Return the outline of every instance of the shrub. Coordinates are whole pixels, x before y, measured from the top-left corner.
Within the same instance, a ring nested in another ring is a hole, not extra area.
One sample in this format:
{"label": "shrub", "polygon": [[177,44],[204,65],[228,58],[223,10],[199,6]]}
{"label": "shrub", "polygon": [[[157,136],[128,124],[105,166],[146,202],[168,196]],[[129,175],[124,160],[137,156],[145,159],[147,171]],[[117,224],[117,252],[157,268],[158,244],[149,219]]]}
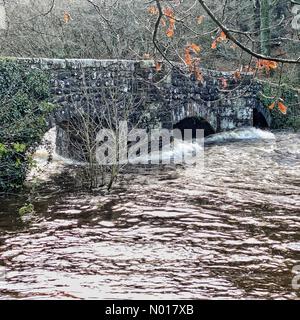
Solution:
{"label": "shrub", "polygon": [[46,118],[53,106],[45,101],[49,96],[49,79],[47,74],[43,71],[30,68],[13,60],[0,60],[0,190],[1,192],[20,188],[25,180],[27,171],[32,161],[32,154],[39,143],[47,129],[47,123]]}
{"label": "shrub", "polygon": [[262,102],[267,109],[275,99],[273,98],[265,98],[268,97],[272,97],[276,96],[280,91],[280,97],[284,100],[284,104],[288,107],[287,114],[285,115],[280,112],[277,107],[271,110],[272,120],[271,129],[289,129],[300,130],[300,116],[299,97],[299,93],[291,88],[287,86],[282,86],[279,91],[278,86],[272,86],[269,84],[263,84],[263,95],[266,97],[260,97]]}

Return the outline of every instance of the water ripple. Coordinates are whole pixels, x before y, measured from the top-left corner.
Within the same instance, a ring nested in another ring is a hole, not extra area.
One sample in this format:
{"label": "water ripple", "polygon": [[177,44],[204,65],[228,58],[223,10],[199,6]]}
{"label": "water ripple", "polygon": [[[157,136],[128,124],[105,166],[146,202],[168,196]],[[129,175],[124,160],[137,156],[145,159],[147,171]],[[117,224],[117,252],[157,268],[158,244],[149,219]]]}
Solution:
{"label": "water ripple", "polygon": [[21,298],[42,299],[47,298],[88,299],[122,298],[193,299],[233,298],[298,299],[300,294],[291,288],[293,266],[300,263],[300,134],[276,133],[276,140],[242,141],[206,146],[205,172],[199,172],[197,168],[178,168],[176,172],[164,171],[125,176],[112,194],[105,196],[80,192],[65,191],[46,196],[42,194],[36,205],[36,214],[26,220],[16,217],[15,212],[18,206],[15,199],[4,199],[0,206],[0,264],[6,267],[6,278],[0,280],[0,298]]}

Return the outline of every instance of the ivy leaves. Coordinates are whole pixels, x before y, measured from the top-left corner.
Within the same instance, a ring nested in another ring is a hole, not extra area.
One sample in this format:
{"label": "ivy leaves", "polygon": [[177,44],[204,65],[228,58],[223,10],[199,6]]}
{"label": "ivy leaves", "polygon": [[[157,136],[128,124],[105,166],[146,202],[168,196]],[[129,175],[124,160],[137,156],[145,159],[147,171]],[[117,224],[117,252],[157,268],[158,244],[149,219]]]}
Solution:
{"label": "ivy leaves", "polygon": [[13,60],[0,60],[0,168],[0,192],[20,187],[25,179],[27,169],[30,164],[30,153],[41,140],[47,128],[46,121],[46,117],[53,108],[47,101],[49,94],[49,82],[47,74],[39,70],[33,70]]}

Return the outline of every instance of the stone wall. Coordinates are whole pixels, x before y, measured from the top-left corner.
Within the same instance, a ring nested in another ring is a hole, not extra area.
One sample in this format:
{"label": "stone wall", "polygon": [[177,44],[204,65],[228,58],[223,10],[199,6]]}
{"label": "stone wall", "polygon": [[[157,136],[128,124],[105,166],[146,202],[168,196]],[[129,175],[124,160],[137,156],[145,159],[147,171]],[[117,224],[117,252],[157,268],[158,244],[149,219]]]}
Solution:
{"label": "stone wall", "polygon": [[124,91],[133,91],[144,95],[148,111],[149,121],[154,123],[161,122],[164,127],[170,127],[187,117],[197,116],[205,118],[217,132],[232,129],[243,126],[251,126],[253,109],[257,108],[261,109],[261,105],[257,97],[257,93],[260,89],[260,85],[252,81],[252,74],[242,74],[241,79],[235,79],[233,73],[204,70],[204,83],[200,83],[194,79],[193,75],[178,69],[165,66],[162,71],[156,73],[154,61],[149,60],[141,61],[119,60],[81,60],[71,59],[67,60],[55,59],[18,59],[24,63],[28,64],[33,68],[39,68],[50,72],[51,101],[61,106],[55,116],[55,122],[67,121],[71,118],[77,106],[86,98],[86,94],[97,96],[102,86],[116,86],[123,87]]}
{"label": "stone wall", "polygon": [[61,141],[67,142],[68,138],[64,134],[64,125],[76,118],[77,111],[83,107],[88,99],[92,98],[100,113],[102,106],[102,96],[103,88],[118,88],[119,91],[142,98],[143,102],[134,110],[130,111],[130,122],[142,117],[141,126],[152,127],[161,127],[170,129],[177,123],[186,118],[197,117],[205,119],[211,126],[215,132],[219,132],[234,129],[240,127],[253,125],[253,112],[254,108],[262,112],[269,122],[268,114],[257,97],[260,85],[253,80],[253,75],[244,73],[237,80],[233,73],[203,70],[204,81],[200,82],[196,80],[194,75],[190,73],[181,66],[170,67],[166,63],[160,72],[156,70],[154,61],[150,60],[139,61],[123,60],[89,60],[71,59],[67,60],[55,59],[19,59],[20,63],[24,63],[33,68],[41,69],[49,72],[50,82],[51,102],[60,105],[51,120],[51,125],[55,124],[60,128],[58,132]]}

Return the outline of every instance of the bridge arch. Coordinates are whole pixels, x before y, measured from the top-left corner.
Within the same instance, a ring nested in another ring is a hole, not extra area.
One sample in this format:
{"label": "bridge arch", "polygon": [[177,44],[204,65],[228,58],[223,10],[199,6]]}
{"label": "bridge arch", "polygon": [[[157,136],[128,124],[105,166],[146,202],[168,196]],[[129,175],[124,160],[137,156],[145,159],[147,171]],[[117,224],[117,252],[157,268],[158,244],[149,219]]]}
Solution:
{"label": "bridge arch", "polygon": [[173,108],[172,117],[171,115],[173,128],[178,129],[194,129],[192,130],[200,129],[204,129],[206,136],[218,132],[218,114],[217,109],[212,102],[200,103],[189,101]]}
{"label": "bridge arch", "polygon": [[185,129],[190,129],[192,130],[193,138],[196,138],[196,130],[200,129],[204,130],[204,136],[208,136],[212,134],[215,134],[216,132],[209,122],[205,119],[203,117],[197,116],[193,116],[195,117],[187,117],[180,121],[175,124],[174,123],[173,129],[178,129],[182,131],[182,133],[183,133]]}
{"label": "bridge arch", "polygon": [[271,125],[271,116],[270,112],[266,108],[259,105],[253,109],[253,126],[257,128],[264,129],[269,128]]}

